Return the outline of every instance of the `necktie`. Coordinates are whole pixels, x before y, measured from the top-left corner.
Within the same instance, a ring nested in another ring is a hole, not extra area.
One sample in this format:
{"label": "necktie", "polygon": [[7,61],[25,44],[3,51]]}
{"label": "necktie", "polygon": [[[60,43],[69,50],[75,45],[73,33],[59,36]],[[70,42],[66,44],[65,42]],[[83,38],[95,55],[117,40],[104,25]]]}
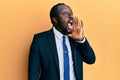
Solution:
{"label": "necktie", "polygon": [[70,80],[69,69],[69,62],[68,49],[65,42],[65,36],[63,36],[63,44],[62,42],[63,46],[63,50],[64,60],[64,80]]}

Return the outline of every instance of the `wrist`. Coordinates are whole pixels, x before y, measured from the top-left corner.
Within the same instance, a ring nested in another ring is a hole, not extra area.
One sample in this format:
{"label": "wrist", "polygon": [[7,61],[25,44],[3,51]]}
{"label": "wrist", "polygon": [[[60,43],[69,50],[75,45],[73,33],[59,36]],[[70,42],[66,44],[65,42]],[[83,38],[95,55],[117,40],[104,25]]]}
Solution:
{"label": "wrist", "polygon": [[83,41],[85,37],[81,37],[83,38],[78,38],[77,41]]}
{"label": "wrist", "polygon": [[84,43],[86,40],[85,36],[82,40],[75,40],[80,43]]}

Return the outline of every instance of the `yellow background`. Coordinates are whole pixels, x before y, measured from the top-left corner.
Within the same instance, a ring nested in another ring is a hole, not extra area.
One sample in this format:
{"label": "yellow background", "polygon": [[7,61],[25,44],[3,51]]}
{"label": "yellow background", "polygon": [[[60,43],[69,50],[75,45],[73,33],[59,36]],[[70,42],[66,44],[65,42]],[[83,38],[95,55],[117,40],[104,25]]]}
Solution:
{"label": "yellow background", "polygon": [[120,28],[120,0],[63,0],[65,1],[59,0],[1,0],[0,3],[0,80],[27,80],[28,59],[29,49],[32,39],[34,34],[40,32],[50,29],[52,25],[51,26],[49,15],[50,8],[55,4],[59,2],[64,2],[69,5],[70,5],[73,10],[75,16],[77,16],[84,21],[84,24],[85,34],[93,48],[96,54],[97,59],[95,64],[91,65],[84,64],[84,80],[120,80]]}

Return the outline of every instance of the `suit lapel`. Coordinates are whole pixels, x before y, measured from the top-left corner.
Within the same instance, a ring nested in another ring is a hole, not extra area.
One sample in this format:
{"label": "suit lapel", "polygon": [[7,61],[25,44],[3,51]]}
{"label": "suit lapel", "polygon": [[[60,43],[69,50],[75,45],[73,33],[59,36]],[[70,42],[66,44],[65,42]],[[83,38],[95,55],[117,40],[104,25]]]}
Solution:
{"label": "suit lapel", "polygon": [[[51,49],[53,57],[54,57],[54,61],[59,75],[60,75],[59,67],[59,63],[58,56],[57,49],[55,41],[54,32],[53,34],[53,30],[52,28],[49,32],[48,37],[49,45]],[[69,37],[70,44],[72,53],[72,57],[74,66],[74,70],[76,66],[76,41]]]}
{"label": "suit lapel", "polygon": [[49,32],[48,38],[49,42],[49,45],[51,49],[53,57],[54,57],[54,60],[58,73],[60,72],[59,69],[59,63],[58,56],[57,49],[55,41],[54,32],[53,34],[53,30],[52,28]]}

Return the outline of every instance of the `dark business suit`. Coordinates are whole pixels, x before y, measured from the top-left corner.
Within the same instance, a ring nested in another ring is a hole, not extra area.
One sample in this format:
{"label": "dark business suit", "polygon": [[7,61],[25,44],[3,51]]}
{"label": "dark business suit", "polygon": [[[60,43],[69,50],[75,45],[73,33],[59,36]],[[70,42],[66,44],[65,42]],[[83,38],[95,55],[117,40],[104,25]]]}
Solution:
{"label": "dark business suit", "polygon": [[[42,33],[40,33],[36,34],[33,39],[33,41],[31,45],[29,57],[29,63],[28,76],[29,80],[60,80],[60,75],[59,66],[58,55],[56,46],[55,39],[53,31],[53,29],[50,30]],[[89,64],[91,64],[95,62],[95,55],[87,40],[83,43],[79,43],[69,37],[69,39],[71,47],[73,63],[74,67],[74,71],[76,78],[76,80],[83,80],[83,61]]]}

